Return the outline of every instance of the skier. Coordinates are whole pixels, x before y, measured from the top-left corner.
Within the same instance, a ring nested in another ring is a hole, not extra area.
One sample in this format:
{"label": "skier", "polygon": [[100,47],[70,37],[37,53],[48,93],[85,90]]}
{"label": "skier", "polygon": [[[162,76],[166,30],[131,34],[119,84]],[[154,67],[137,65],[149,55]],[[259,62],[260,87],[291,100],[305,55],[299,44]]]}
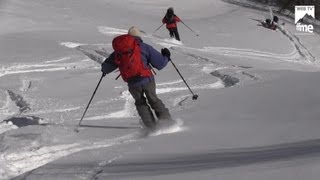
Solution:
{"label": "skier", "polygon": [[274,16],[272,22],[271,19],[267,19],[263,22],[262,23],[263,26],[270,29],[275,30],[277,29],[277,24],[279,20],[280,19],[276,16]]}
{"label": "skier", "polygon": [[[133,26],[128,31],[128,35],[121,35],[113,39],[113,45],[114,51],[102,64],[101,70],[104,75],[109,73],[119,68],[121,76],[128,84],[129,91],[135,101],[136,110],[141,118],[144,125],[149,128],[153,128],[159,121],[168,122],[172,120],[171,116],[168,109],[161,100],[157,97],[155,79],[151,71],[151,66],[159,70],[165,67],[170,59],[171,52],[167,48],[161,49],[161,53],[156,50],[151,46],[143,42],[140,36],[141,32],[138,28]],[[135,42],[138,46],[130,48],[130,52],[118,53],[120,49],[118,48],[131,41]],[[129,62],[137,61],[139,63],[129,63],[123,64],[121,58],[127,54],[129,54]],[[129,75],[132,74],[131,69],[138,69],[138,75],[133,76]],[[152,108],[158,120],[157,122],[151,109]],[[120,39],[125,37],[125,41],[120,42],[118,39]],[[141,64],[141,67],[138,65]]]}
{"label": "skier", "polygon": [[166,28],[168,29],[170,36],[171,37],[175,37],[176,40],[180,41],[180,38],[177,27],[177,22],[181,22],[181,20],[178,16],[174,14],[174,11],[172,7],[171,7],[167,9],[167,13],[166,14],[162,20],[162,23],[165,24],[166,24]]}

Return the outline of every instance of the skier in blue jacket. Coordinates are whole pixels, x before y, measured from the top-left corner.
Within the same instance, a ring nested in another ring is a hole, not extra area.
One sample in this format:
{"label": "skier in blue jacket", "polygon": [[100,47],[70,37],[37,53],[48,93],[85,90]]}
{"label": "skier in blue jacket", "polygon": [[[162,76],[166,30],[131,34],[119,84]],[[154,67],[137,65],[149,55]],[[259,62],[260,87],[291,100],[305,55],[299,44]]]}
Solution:
{"label": "skier in blue jacket", "polygon": [[[155,80],[153,74],[149,77],[138,77],[128,82],[129,91],[132,96],[135,100],[135,105],[138,113],[141,118],[143,123],[146,127],[151,128],[155,126],[157,121],[156,120],[151,109],[152,108],[156,115],[158,120],[172,120],[170,113],[161,100],[157,97]],[[162,49],[161,53],[156,50],[151,46],[143,42],[140,36],[141,36],[139,29],[133,26],[128,30],[128,34],[134,36],[138,41],[140,46],[141,52],[141,57],[143,62],[145,66],[151,66],[159,70],[163,69],[167,64],[170,59],[171,52],[166,48]],[[103,74],[107,74],[117,69],[118,65],[114,61],[114,53],[112,53],[102,64],[101,70]]]}

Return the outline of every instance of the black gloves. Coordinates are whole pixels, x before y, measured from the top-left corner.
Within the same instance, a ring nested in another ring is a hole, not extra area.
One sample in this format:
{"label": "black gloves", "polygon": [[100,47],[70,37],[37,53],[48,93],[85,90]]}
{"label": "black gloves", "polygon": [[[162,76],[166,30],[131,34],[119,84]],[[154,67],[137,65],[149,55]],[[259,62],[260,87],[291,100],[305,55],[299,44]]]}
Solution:
{"label": "black gloves", "polygon": [[165,56],[170,60],[171,53],[170,53],[169,49],[165,48],[163,48],[162,50],[161,48],[161,53],[164,57]]}
{"label": "black gloves", "polygon": [[101,65],[101,71],[103,74],[104,77],[107,73],[107,65],[104,61]]}

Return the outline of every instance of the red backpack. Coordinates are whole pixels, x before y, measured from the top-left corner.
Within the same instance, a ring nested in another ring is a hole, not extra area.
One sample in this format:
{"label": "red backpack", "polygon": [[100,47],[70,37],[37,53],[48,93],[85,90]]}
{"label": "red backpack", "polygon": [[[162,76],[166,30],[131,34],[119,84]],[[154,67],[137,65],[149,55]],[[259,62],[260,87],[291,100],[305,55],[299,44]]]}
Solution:
{"label": "red backpack", "polygon": [[152,76],[152,71],[151,73],[150,67],[145,67],[141,57],[141,49],[138,40],[134,37],[130,35],[126,34],[125,35],[121,35],[114,38],[112,44],[114,51],[114,60],[115,64],[117,64],[120,71],[120,75],[122,76],[123,80],[127,82],[132,79],[138,77],[148,77]]}

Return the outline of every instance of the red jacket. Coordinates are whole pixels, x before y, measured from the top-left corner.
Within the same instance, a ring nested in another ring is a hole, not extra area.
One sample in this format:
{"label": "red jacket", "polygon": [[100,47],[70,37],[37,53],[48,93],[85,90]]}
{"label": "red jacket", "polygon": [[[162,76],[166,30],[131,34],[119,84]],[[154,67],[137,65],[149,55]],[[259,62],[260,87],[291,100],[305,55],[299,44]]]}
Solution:
{"label": "red jacket", "polygon": [[176,28],[177,26],[177,22],[181,22],[181,20],[178,16],[174,15],[173,14],[173,18],[171,20],[166,17],[168,16],[165,16],[162,20],[163,25],[165,23],[166,23],[166,27],[169,29],[172,28]]}

